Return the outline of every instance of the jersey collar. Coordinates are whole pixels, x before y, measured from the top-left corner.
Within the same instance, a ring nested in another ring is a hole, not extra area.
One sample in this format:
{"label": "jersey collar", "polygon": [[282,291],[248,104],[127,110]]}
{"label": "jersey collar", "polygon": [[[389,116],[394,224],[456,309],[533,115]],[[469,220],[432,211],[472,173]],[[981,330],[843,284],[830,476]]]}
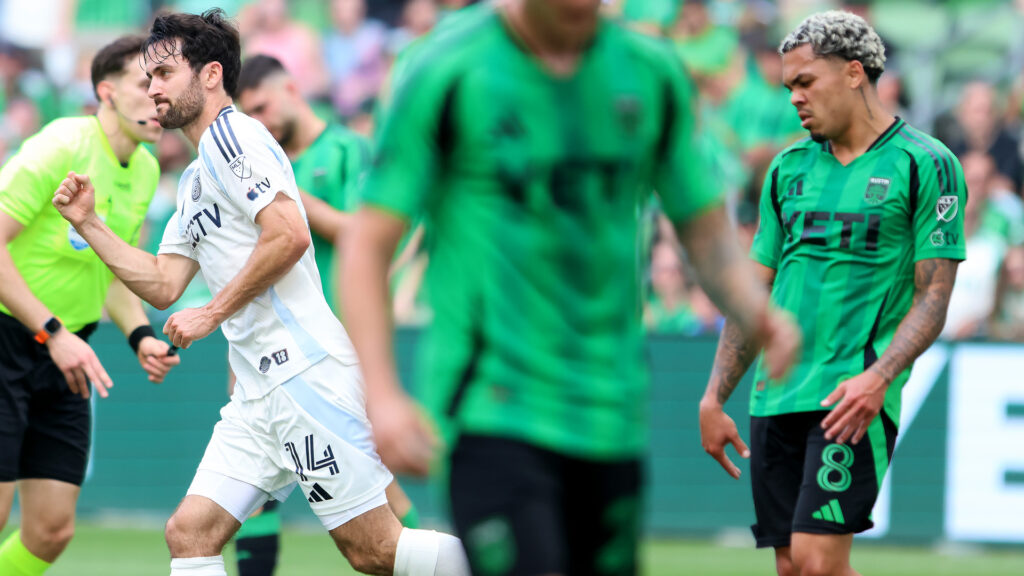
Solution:
{"label": "jersey collar", "polygon": [[233,112],[237,111],[234,105],[228,105],[221,109],[218,114],[218,118],[227,114]]}

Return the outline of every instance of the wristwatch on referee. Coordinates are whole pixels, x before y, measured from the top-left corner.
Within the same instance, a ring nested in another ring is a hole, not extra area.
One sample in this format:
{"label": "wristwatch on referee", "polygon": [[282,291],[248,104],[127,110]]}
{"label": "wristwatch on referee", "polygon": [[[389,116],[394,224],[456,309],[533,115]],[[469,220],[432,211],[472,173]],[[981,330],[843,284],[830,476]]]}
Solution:
{"label": "wristwatch on referee", "polygon": [[34,339],[40,344],[45,344],[53,334],[57,332],[62,326],[62,324],[58,318],[54,316],[49,319],[38,332],[34,335]]}

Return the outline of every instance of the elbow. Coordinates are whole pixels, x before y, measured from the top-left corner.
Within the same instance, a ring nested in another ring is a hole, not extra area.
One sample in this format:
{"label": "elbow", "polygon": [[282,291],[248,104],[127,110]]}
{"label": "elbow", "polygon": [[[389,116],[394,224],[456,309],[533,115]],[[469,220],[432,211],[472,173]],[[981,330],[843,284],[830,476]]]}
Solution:
{"label": "elbow", "polygon": [[308,249],[311,244],[311,238],[309,228],[302,227],[290,234],[286,249],[290,261],[294,263],[299,261]]}

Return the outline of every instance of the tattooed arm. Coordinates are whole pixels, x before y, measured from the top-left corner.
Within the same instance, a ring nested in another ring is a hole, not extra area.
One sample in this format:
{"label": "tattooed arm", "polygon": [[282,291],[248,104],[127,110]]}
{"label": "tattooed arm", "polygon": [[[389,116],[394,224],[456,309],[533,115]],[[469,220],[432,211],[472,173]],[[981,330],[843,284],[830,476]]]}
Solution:
{"label": "tattooed arm", "polygon": [[879,360],[863,373],[840,384],[835,391],[822,401],[822,406],[829,406],[838,401],[840,402],[822,422],[826,438],[841,443],[849,439],[855,444],[862,438],[868,426],[881,409],[889,384],[935,341],[943,327],[958,265],[957,261],[945,259],[924,259],[915,264],[915,291],[913,304],[899,325],[891,343]]}
{"label": "tattooed arm", "polygon": [[[740,476],[740,469],[732,463],[725,451],[726,445],[731,444],[743,458],[749,457],[749,451],[740,436],[734,422],[724,411],[724,405],[760,352],[760,346],[743,332],[732,319],[727,319],[724,329],[720,337],[708,385],[700,404],[700,425],[702,444],[706,452],[714,458],[734,479]],[[776,270],[760,264],[754,264],[757,274],[769,291],[775,280]],[[799,336],[789,335],[792,340],[799,346]]]}

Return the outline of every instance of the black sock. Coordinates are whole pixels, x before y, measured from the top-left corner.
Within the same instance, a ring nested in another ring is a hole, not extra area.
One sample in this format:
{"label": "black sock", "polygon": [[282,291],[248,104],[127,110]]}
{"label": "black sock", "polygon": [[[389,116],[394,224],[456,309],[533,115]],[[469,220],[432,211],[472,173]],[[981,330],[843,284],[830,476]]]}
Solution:
{"label": "black sock", "polygon": [[264,507],[262,513],[247,520],[236,536],[235,545],[239,576],[272,576],[275,571],[280,543],[280,520],[276,509],[278,502],[271,500]]}

